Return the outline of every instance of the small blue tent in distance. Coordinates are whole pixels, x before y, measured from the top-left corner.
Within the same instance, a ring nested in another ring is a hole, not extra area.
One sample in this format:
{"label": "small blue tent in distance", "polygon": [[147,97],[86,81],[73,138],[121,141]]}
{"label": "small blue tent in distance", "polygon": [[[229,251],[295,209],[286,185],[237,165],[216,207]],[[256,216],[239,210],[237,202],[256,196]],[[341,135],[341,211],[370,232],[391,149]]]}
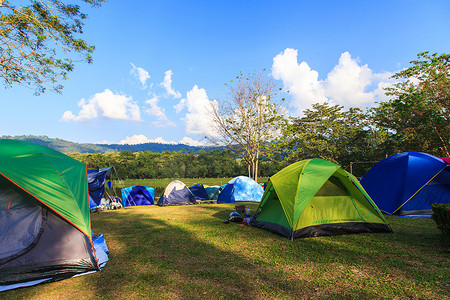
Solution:
{"label": "small blue tent in distance", "polygon": [[154,195],[155,189],[152,187],[137,185],[121,189],[122,198],[122,202],[124,207],[129,206],[154,205]]}
{"label": "small blue tent in distance", "polygon": [[229,181],[225,187],[220,193],[217,201],[220,203],[243,202],[257,202],[261,201],[264,191],[261,185],[260,186],[257,182],[250,178],[245,176],[238,176]]}
{"label": "small blue tent in distance", "polygon": [[100,205],[101,200],[105,191],[105,184],[108,179],[110,179],[111,172],[113,167],[106,167],[108,168],[96,169],[87,171],[88,179],[89,194],[97,206]]}
{"label": "small blue tent in distance", "polygon": [[224,184],[220,186],[217,185],[213,186],[209,186],[205,188],[206,191],[208,195],[209,200],[217,200],[220,193],[226,185],[227,184]]}
{"label": "small blue tent in distance", "polygon": [[164,191],[157,204],[160,206],[175,205],[197,204],[194,196],[187,186],[183,182],[176,180],[174,180],[166,187]]}
{"label": "small blue tent in distance", "polygon": [[206,190],[203,185],[204,184],[197,184],[188,188],[190,189],[196,200],[210,200],[209,196]]}
{"label": "small blue tent in distance", "polygon": [[425,153],[415,152],[406,152],[391,156],[381,161],[368,171],[366,175],[362,178],[361,183],[364,188],[381,211],[388,214],[403,215],[415,215],[432,214],[431,204],[436,203],[450,203],[450,165],[445,162],[441,159]]}

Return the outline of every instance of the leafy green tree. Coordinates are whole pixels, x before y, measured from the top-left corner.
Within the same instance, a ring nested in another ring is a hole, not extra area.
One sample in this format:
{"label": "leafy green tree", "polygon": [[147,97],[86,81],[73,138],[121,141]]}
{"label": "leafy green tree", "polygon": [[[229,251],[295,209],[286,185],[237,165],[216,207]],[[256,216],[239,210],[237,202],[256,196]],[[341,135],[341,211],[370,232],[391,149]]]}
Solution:
{"label": "leafy green tree", "polygon": [[284,154],[289,162],[293,162],[304,159],[313,158],[322,158],[339,164],[343,166],[348,166],[350,161],[365,160],[370,160],[377,142],[374,137],[376,134],[369,125],[367,115],[358,108],[351,108],[347,111],[343,109],[343,106],[337,105],[331,106],[326,102],[322,104],[318,103],[313,105],[311,109],[306,110],[303,117],[293,117],[289,123],[284,127],[282,139],[277,143],[279,147],[284,149]]}
{"label": "leafy green tree", "polygon": [[215,124],[214,130],[218,134],[219,138],[213,140],[216,144],[225,146],[230,150],[236,153],[246,164],[249,177],[257,180],[259,169],[259,160],[260,156],[265,154],[267,144],[274,139],[278,132],[279,125],[282,119],[279,113],[279,101],[276,100],[276,85],[273,79],[269,77],[263,72],[256,72],[245,76],[241,74],[235,78],[237,79],[226,86],[229,88],[228,98],[221,101],[220,107],[213,107],[212,117]]}
{"label": "leafy green tree", "polygon": [[[71,4],[58,0],[42,0],[16,1],[0,0],[0,76],[4,82],[5,86],[10,87],[14,84],[20,84],[28,87],[33,86],[37,95],[49,88],[56,92],[60,93],[63,86],[57,83],[59,79],[67,79],[67,74],[73,70],[76,60],[81,60],[91,63],[94,47],[78,37],[83,33],[83,23],[87,15],[81,11],[79,5]],[[93,6],[100,6],[105,0],[81,0]],[[29,5],[20,5],[27,2]]]}
{"label": "leafy green tree", "polygon": [[391,146],[399,152],[408,151],[415,151],[426,152],[438,156],[450,156],[450,54],[429,54],[428,52],[418,53],[418,60],[412,61],[412,66],[396,74],[392,77],[403,80],[387,90],[387,95],[393,96],[391,100],[382,103],[372,111],[375,124],[381,129],[389,131],[391,135]]}

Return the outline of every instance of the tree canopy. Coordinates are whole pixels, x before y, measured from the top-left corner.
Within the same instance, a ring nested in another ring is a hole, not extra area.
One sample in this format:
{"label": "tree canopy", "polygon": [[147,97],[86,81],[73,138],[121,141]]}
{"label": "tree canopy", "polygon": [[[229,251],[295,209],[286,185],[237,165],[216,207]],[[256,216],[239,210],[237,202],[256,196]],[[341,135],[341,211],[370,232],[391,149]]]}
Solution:
{"label": "tree canopy", "polygon": [[217,144],[226,146],[231,150],[238,154],[246,163],[248,167],[248,176],[257,181],[259,169],[259,160],[260,156],[265,154],[267,144],[275,138],[279,128],[279,123],[282,119],[279,113],[279,104],[276,100],[276,85],[272,78],[268,76],[263,72],[256,72],[248,75],[241,74],[235,78],[236,80],[227,85],[229,89],[229,98],[222,101],[220,107],[212,107],[212,118],[215,123],[215,130],[220,138],[214,140]]}
{"label": "tree canopy", "polygon": [[417,151],[429,153],[438,156],[450,156],[450,54],[429,54],[428,52],[418,53],[418,59],[411,62],[412,66],[396,74],[392,77],[403,80],[387,90],[387,95],[393,96],[391,100],[381,103],[378,108],[373,109],[373,115],[376,126],[390,131],[392,135],[392,142],[398,152],[409,151]]}
{"label": "tree canopy", "polygon": [[[37,95],[48,89],[60,93],[63,87],[58,80],[67,79],[68,73],[74,69],[75,62],[79,61],[92,62],[92,54],[95,47],[78,37],[83,33],[83,21],[88,17],[81,10],[79,5],[71,4],[56,0],[38,0],[20,1],[20,4],[27,3],[29,5],[19,5],[14,1],[0,0],[0,75],[6,87],[12,87],[15,83],[34,89]],[[99,6],[106,0],[81,0],[93,6]]]}

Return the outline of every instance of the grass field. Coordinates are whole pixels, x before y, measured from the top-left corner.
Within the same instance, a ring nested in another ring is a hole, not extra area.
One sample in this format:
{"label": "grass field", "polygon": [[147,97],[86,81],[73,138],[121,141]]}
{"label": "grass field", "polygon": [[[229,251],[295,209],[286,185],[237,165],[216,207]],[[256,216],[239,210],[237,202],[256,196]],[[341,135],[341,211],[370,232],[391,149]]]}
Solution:
{"label": "grass field", "polygon": [[[47,284],[0,293],[1,299],[236,299],[450,299],[449,266],[450,243],[437,229],[433,221],[429,219],[409,219],[387,217],[395,233],[385,234],[361,234],[297,239],[292,241],[265,230],[235,223],[222,224],[234,208],[233,204],[201,204],[188,206],[164,207],[153,206],[126,208],[92,214],[92,227],[96,234],[104,233],[110,252],[110,260],[102,271],[97,273]],[[254,213],[258,204],[246,203]]]}

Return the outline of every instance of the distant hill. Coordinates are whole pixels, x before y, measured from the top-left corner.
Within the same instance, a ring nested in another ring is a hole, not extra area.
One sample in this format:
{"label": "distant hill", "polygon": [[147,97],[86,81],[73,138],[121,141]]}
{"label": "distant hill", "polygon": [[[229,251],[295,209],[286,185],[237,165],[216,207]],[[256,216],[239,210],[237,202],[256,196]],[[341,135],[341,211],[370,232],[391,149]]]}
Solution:
{"label": "distant hill", "polygon": [[49,147],[63,153],[102,153],[109,152],[132,151],[130,152],[148,151],[160,153],[166,151],[172,152],[177,151],[188,151],[197,152],[201,150],[206,150],[219,149],[216,147],[198,147],[181,144],[171,144],[149,143],[133,145],[111,144],[76,143],[57,138],[50,138],[46,136],[35,136],[31,135],[15,136],[10,136],[2,135],[0,139],[13,139],[26,141]]}

